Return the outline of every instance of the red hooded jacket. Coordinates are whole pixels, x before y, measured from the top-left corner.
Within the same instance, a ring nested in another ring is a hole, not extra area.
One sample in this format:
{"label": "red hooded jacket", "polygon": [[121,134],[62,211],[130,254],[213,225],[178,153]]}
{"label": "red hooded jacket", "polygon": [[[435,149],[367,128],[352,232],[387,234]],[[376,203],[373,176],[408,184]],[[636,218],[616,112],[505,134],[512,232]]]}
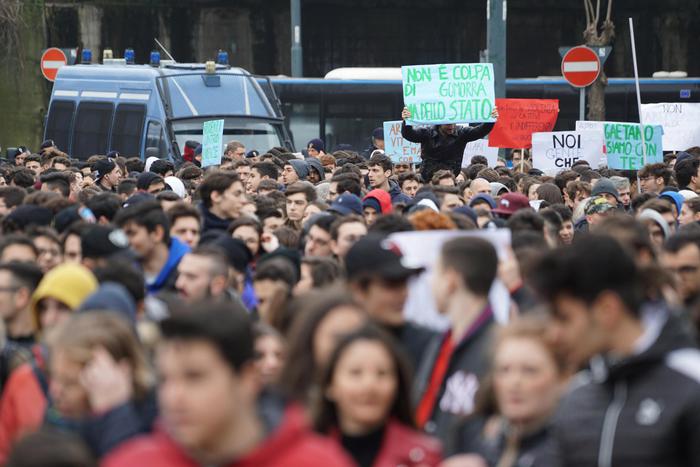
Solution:
{"label": "red hooded jacket", "polygon": [[[311,432],[308,427],[303,413],[300,409],[293,407],[286,410],[282,424],[265,441],[246,456],[228,464],[223,464],[219,467],[350,467],[354,464],[343,451],[331,441]],[[135,439],[121,446],[103,460],[102,467],[133,467],[138,466],[161,467],[198,467],[200,464],[194,460],[162,429],[158,429],[153,434]]]}
{"label": "red hooded jacket", "polygon": [[363,202],[369,198],[374,198],[379,203],[381,210],[381,214],[385,215],[391,213],[393,209],[392,204],[391,195],[387,191],[380,189],[375,189],[365,194],[367,195],[363,198]]}
{"label": "red hooded jacket", "polygon": [[[442,447],[440,441],[401,423],[393,418],[387,424],[381,446],[372,467],[438,467],[442,460]],[[335,433],[331,438],[341,447],[339,434]]]}

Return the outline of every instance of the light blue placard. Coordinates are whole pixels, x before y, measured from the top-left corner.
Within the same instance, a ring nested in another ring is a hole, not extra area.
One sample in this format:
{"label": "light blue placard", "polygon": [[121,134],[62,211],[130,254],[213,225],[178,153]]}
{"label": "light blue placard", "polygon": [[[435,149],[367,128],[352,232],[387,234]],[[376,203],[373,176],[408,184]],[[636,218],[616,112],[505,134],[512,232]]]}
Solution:
{"label": "light blue placard", "polygon": [[401,129],[402,121],[389,121],[383,123],[384,134],[385,154],[390,157],[395,164],[400,163],[404,164],[409,163],[415,163],[420,162],[421,148],[420,143],[413,143],[404,139],[401,134]]}
{"label": "light blue placard", "polygon": [[224,120],[217,120],[207,121],[203,123],[202,154],[202,159],[201,166],[204,167],[221,164],[223,152],[223,134]]}
{"label": "light blue placard", "polygon": [[411,112],[412,116],[408,124],[439,124],[485,122],[494,122],[490,115],[495,105],[494,78],[493,65],[489,63],[476,63],[474,64],[454,64],[402,66],[402,79],[404,104]]}
{"label": "light blue placard", "polygon": [[[625,170],[640,170],[645,164],[640,125],[627,123],[614,123],[610,122],[603,125],[608,166],[612,169]],[[654,126],[644,125],[644,143],[646,147],[646,164],[658,163],[663,162],[663,154],[662,145],[663,127],[659,125]]]}

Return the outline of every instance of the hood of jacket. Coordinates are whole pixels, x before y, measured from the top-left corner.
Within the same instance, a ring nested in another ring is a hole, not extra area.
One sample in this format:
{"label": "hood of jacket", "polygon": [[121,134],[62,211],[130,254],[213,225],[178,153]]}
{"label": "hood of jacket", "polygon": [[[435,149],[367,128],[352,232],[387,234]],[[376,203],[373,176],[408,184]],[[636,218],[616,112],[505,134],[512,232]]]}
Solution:
{"label": "hood of jacket", "polygon": [[646,311],[651,315],[649,319],[645,319],[645,336],[641,339],[656,337],[647,348],[636,354],[620,359],[615,359],[609,356],[595,358],[591,363],[591,369],[594,380],[603,381],[614,381],[620,379],[624,379],[643,372],[663,362],[668,354],[680,349],[697,347],[691,335],[680,319],[665,309],[655,309]]}
{"label": "hood of jacket", "polygon": [[411,202],[412,198],[402,192],[400,187],[397,181],[393,180],[389,180],[389,193],[391,200],[393,204],[402,203],[407,204]]}
{"label": "hood of jacket", "polygon": [[392,212],[392,200],[390,194],[384,190],[380,189],[374,189],[367,193],[367,195],[363,198],[363,202],[369,198],[375,199],[378,203],[381,209],[381,214],[387,214]]}
{"label": "hood of jacket", "polygon": [[186,244],[182,242],[175,237],[171,237],[170,242],[169,255],[166,262],[153,283],[147,286],[147,293],[155,293],[165,286],[171,275],[175,272],[178,265],[183,256],[190,251],[190,247]]}

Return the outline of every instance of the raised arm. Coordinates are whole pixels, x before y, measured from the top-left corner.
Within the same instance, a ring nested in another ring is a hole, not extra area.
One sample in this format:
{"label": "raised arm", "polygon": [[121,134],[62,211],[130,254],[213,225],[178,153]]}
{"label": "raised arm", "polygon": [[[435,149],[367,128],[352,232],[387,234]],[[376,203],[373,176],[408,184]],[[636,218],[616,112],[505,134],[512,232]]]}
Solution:
{"label": "raised arm", "polygon": [[[488,135],[493,128],[496,123],[483,123],[472,128],[468,126],[460,129],[458,133],[458,137],[462,140],[467,142],[476,140],[481,139]],[[496,107],[492,110],[491,117],[497,120],[499,115]]]}
{"label": "raised arm", "polygon": [[402,114],[402,120],[403,118],[401,133],[403,138],[409,141],[416,143],[422,143],[426,141],[429,137],[429,129],[425,128],[417,128],[417,129],[410,125],[406,125],[406,120],[411,119],[411,113],[408,108],[404,107]]}

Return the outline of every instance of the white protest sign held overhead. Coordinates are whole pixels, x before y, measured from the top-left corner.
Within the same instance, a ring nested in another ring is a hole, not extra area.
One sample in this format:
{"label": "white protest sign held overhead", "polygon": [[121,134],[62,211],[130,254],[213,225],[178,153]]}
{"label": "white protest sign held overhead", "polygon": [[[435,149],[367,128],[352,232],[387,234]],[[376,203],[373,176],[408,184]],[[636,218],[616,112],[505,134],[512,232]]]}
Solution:
{"label": "white protest sign held overhead", "polygon": [[470,165],[471,160],[473,156],[482,156],[486,157],[489,167],[495,167],[498,159],[498,147],[489,147],[488,143],[488,139],[479,139],[466,144],[463,154],[462,167],[466,167]]}
{"label": "white protest sign held overhead", "polygon": [[700,103],[666,103],[642,104],[642,116],[645,125],[659,125],[663,126],[662,146],[664,151],[682,151],[694,146],[700,146]]}
{"label": "white protest sign held overhead", "polygon": [[532,133],[532,148],[533,166],[548,174],[553,175],[563,170],[570,169],[577,161],[585,160],[593,167],[597,167],[601,159],[602,149],[604,142],[604,137],[602,131],[564,131],[560,132],[550,132]]}

